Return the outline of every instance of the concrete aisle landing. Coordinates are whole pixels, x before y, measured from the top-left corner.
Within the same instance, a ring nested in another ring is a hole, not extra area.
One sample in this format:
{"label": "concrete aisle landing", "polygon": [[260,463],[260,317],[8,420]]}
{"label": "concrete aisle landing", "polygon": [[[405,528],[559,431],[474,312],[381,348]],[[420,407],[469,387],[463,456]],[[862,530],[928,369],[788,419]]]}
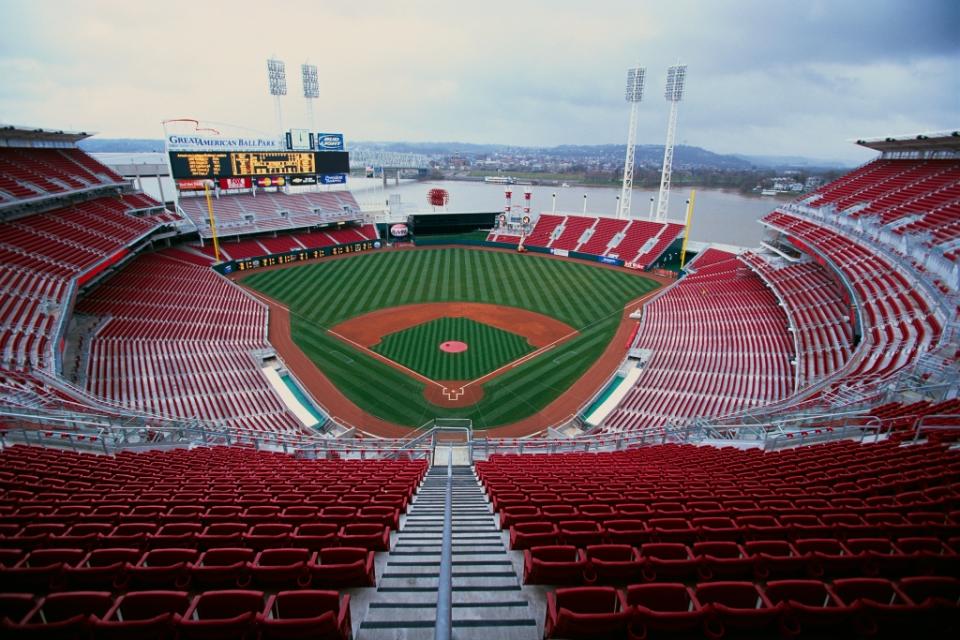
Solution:
{"label": "concrete aisle landing", "polygon": [[[471,466],[455,466],[453,471],[452,527],[453,571],[453,637],[462,640],[538,640],[537,625],[513,564],[497,528],[492,511]],[[371,596],[366,614],[359,626],[358,640],[433,640],[434,632],[443,528],[444,501],[447,471],[446,467],[433,467],[412,504],[393,550],[389,554],[375,594]]]}

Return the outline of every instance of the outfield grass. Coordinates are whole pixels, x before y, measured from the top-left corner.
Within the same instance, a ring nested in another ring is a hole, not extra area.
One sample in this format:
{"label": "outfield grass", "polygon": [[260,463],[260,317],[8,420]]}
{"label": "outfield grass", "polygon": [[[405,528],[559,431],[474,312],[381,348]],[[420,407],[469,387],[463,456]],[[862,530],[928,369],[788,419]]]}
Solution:
{"label": "outfield grass", "polygon": [[[655,282],[642,276],[588,264],[514,253],[451,248],[419,251],[385,251],[247,275],[242,282],[290,307],[292,338],[349,399],[371,414],[398,424],[418,426],[435,417],[472,418],[475,428],[488,428],[512,423],[538,412],[582,376],[608,345],[618,326],[621,311],[625,303],[657,287]],[[556,318],[578,330],[580,335],[485,384],[483,400],[468,408],[451,409],[434,406],[423,397],[423,384],[328,334],[327,329],[344,320],[382,308],[418,303],[459,301],[487,303],[519,307]]]}
{"label": "outfield grass", "polygon": [[[372,350],[435,381],[469,381],[480,377],[533,351],[533,347],[521,336],[463,317],[444,317],[385,336]],[[468,350],[458,353],[450,353],[439,350],[439,344],[449,340],[461,341],[468,345]]]}

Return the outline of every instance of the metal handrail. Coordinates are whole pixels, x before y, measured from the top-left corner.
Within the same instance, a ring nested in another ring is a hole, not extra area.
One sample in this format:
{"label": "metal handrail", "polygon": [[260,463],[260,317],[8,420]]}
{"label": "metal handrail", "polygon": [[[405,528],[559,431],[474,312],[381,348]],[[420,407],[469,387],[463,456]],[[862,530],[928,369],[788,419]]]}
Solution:
{"label": "metal handrail", "polygon": [[[960,430],[960,414],[936,414],[924,416],[917,420],[914,427],[914,437],[912,441],[914,444],[919,440],[922,431],[949,431]],[[924,424],[927,420],[946,419],[952,420],[955,424],[945,425]]]}
{"label": "metal handrail", "polygon": [[443,533],[441,548],[435,628],[435,640],[450,640],[452,633],[452,484],[452,460],[453,456],[452,447],[448,456],[444,508]]}

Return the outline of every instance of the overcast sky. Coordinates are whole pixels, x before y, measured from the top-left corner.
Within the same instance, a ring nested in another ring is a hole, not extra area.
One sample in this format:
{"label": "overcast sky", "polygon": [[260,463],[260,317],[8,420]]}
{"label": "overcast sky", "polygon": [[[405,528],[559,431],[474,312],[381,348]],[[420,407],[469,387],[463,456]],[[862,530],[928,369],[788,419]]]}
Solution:
{"label": "overcast sky", "polygon": [[666,67],[680,59],[689,65],[687,91],[680,109],[678,140],[724,153],[795,155],[860,162],[872,155],[849,144],[854,138],[958,128],[960,117],[960,0],[828,0],[498,1],[399,2],[327,0],[257,2],[194,0],[74,1],[0,0],[0,122],[100,132],[105,137],[162,137],[161,120],[185,116],[268,131],[274,128],[273,104],[267,92],[265,59],[273,55],[287,62],[289,95],[282,100],[286,126],[304,126],[307,122],[300,82],[300,62],[317,63],[322,96],[314,108],[317,130],[342,131],[352,140],[456,141],[528,145],[623,143],[629,115],[623,97],[626,68],[639,62],[649,70],[638,135],[640,143],[663,144],[668,111],[663,95]]}

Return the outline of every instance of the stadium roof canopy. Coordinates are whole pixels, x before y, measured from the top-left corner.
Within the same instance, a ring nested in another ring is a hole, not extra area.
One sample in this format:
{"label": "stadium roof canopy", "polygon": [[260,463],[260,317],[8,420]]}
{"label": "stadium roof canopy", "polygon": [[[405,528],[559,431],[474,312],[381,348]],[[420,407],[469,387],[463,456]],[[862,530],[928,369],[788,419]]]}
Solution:
{"label": "stadium roof canopy", "polygon": [[45,144],[57,143],[62,144],[66,143],[75,144],[79,141],[92,136],[92,133],[82,132],[74,132],[13,125],[0,124],[0,146],[14,146],[9,143],[15,141],[21,145],[25,143],[41,146]]}
{"label": "stadium roof canopy", "polygon": [[960,151],[960,131],[954,130],[918,134],[906,136],[882,137],[856,140],[856,144],[881,152],[888,152],[922,150],[926,151],[939,150],[945,150]]}

